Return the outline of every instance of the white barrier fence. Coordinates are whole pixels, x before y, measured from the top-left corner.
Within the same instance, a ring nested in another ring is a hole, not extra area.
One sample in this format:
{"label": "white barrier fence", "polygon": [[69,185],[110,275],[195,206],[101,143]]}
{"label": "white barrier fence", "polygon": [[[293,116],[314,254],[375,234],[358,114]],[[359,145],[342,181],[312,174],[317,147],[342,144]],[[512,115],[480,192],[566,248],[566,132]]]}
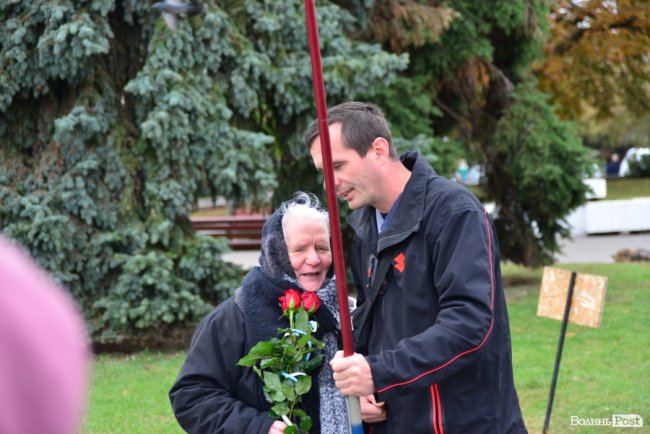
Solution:
{"label": "white barrier fence", "polygon": [[575,210],[567,219],[572,229],[571,233],[575,236],[590,234],[646,231],[650,230],[650,197],[625,200],[596,201],[588,202]]}

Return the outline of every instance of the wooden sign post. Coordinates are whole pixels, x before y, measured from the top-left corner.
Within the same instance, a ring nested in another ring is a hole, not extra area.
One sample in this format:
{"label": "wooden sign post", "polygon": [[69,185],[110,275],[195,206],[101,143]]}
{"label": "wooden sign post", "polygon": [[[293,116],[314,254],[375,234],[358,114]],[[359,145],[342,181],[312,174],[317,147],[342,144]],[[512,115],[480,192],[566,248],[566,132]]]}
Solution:
{"label": "wooden sign post", "polygon": [[537,315],[554,319],[562,320],[561,330],[546,414],[544,422],[543,433],[547,434],[561,358],[567,326],[569,322],[596,328],[600,326],[604,306],[607,278],[605,277],[574,272],[545,266],[541,286]]}

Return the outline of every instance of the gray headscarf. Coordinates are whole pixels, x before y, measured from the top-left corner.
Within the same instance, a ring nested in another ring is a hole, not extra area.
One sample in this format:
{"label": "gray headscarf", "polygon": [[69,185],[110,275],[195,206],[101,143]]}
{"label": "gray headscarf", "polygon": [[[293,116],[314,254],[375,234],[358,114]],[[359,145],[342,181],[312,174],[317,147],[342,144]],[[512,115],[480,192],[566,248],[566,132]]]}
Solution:
{"label": "gray headscarf", "polygon": [[269,217],[263,227],[262,235],[261,252],[259,259],[260,266],[264,272],[270,276],[278,278],[283,278],[287,276],[296,280],[296,276],[290,262],[282,228],[283,206],[281,206]]}

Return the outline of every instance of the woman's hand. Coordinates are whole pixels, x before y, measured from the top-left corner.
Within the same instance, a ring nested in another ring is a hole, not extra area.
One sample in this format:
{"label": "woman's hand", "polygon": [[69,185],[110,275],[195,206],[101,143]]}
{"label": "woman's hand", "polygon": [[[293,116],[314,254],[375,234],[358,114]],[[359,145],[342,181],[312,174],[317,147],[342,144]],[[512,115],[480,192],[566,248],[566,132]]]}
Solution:
{"label": "woman's hand", "polygon": [[387,416],[384,402],[380,403],[376,402],[374,395],[369,395],[360,397],[361,416],[363,421],[367,423],[376,423],[385,421],[387,418]]}
{"label": "woman's hand", "polygon": [[284,430],[287,426],[287,424],[277,419],[269,429],[269,434],[283,434]]}
{"label": "woman's hand", "polygon": [[275,421],[270,428],[268,434],[283,434],[284,430],[287,426],[284,422],[280,421]]}
{"label": "woman's hand", "polygon": [[284,430],[287,426],[287,424],[279,420],[276,420],[273,424],[269,430],[269,434],[283,434]]}

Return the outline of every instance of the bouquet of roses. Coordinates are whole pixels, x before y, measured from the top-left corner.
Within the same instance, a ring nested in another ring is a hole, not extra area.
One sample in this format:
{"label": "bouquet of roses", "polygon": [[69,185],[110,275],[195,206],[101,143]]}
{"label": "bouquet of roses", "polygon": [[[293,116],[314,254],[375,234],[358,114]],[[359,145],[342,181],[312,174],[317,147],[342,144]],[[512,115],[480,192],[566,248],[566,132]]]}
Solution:
{"label": "bouquet of roses", "polygon": [[319,350],[323,348],[324,344],[312,336],[318,327],[316,321],[310,319],[320,306],[320,300],[316,292],[305,292],[301,295],[296,289],[289,289],[279,299],[283,315],[289,319],[289,328],[278,329],[278,336],[267,341],[259,341],[248,354],[239,360],[238,365],[252,368],[262,380],[264,394],[268,402],[272,404],[269,414],[273,418],[282,420],[288,425],[284,433],[307,433],[311,429],[312,421],[305,411],[298,407],[302,396],[311,389],[312,379],[309,373],[315,370],[322,362]]}

